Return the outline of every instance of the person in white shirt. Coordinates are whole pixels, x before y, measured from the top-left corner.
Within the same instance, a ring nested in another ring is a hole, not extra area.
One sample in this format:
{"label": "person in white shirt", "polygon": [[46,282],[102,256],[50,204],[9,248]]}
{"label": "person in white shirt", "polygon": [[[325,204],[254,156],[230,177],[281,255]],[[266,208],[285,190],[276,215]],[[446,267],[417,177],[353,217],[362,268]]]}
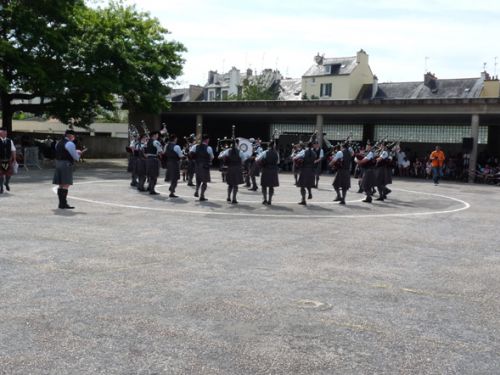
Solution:
{"label": "person in white shirt", "polygon": [[[208,145],[210,140],[208,135],[204,134],[202,137],[202,141],[200,144],[192,146],[190,153],[192,154],[195,161],[196,188],[194,196],[199,197],[199,201],[206,201],[205,193],[207,188],[207,183],[210,182],[210,166],[212,161],[214,157],[213,149]],[[200,187],[201,189],[201,195],[200,192]]]}
{"label": "person in white shirt", "polygon": [[13,173],[13,166],[16,160],[16,148],[13,141],[7,137],[7,130],[3,128],[0,128],[0,194],[4,193],[4,184],[7,191],[10,191],[10,179]]}
{"label": "person in white shirt", "polygon": [[237,205],[238,202],[236,198],[238,190],[238,186],[244,183],[242,171],[242,163],[244,163],[247,158],[243,152],[238,148],[239,141],[238,139],[234,139],[231,147],[226,149],[219,154],[218,158],[222,160],[227,167],[227,170],[225,180],[228,186],[227,201]]}

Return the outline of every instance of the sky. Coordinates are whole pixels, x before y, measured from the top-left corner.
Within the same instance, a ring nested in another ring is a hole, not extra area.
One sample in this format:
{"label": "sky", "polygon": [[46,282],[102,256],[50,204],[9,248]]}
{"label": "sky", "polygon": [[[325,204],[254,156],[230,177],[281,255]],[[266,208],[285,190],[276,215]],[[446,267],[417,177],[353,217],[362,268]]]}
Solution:
{"label": "sky", "polygon": [[248,67],[258,72],[266,68],[277,69],[286,77],[299,78],[314,64],[313,57],[319,53],[327,58],[353,56],[362,48],[368,53],[370,66],[381,82],[420,81],[426,71],[431,71],[439,78],[462,78],[479,77],[484,68],[491,74],[500,74],[500,0],[316,0],[312,1],[294,0],[257,0],[253,1],[219,0],[124,0],[129,4],[135,4],[137,9],[150,12],[170,33],[168,38],[182,43],[188,50],[183,55],[185,62],[182,76],[178,77],[175,86],[186,87],[191,84],[205,85],[209,69],[225,73],[234,66],[244,72]]}

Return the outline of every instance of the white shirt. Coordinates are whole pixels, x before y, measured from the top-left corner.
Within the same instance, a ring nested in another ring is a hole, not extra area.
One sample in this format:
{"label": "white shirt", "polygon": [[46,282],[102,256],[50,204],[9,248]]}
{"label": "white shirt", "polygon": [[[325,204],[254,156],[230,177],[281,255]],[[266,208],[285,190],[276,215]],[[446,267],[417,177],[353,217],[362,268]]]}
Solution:
{"label": "white shirt", "polygon": [[[322,159],[324,158],[324,152],[322,148],[320,148],[319,151],[319,158]],[[318,150],[313,148],[313,150],[316,154],[316,155],[318,154]]]}
{"label": "white shirt", "polygon": [[[176,144],[173,149],[173,150],[181,159],[184,155],[179,145]],[[165,146],[164,151],[166,153],[168,147],[170,143],[169,143]]]}
{"label": "white shirt", "polygon": [[[232,148],[228,148],[226,149],[218,155],[218,158],[221,159],[228,156],[231,149]],[[247,157],[240,149],[239,152],[239,157],[241,158],[242,164],[247,158]]]}
{"label": "white shirt", "polygon": [[[16,150],[15,146],[13,141],[11,139],[11,152],[15,152]],[[1,143],[2,142],[5,142],[8,138],[0,138]]]}
{"label": "white shirt", "polygon": [[335,155],[333,159],[335,161],[340,159],[344,159],[343,158],[344,155],[342,151],[338,151]]}
{"label": "white shirt", "polygon": [[368,160],[372,160],[374,157],[374,155],[372,151],[369,151],[368,154],[365,155],[364,159]]}
{"label": "white shirt", "polygon": [[[261,152],[256,158],[256,161],[259,161],[265,159],[267,155],[268,150]],[[278,158],[277,162],[279,163],[280,162],[279,153],[278,154]]]}
{"label": "white shirt", "polygon": [[[211,147],[207,145],[207,151],[210,156],[211,161],[212,160],[214,159],[214,155],[213,151]],[[198,145],[196,144],[191,147],[190,152],[195,153]]]}
{"label": "white shirt", "polygon": [[382,151],[380,155],[378,156],[383,159],[387,159],[389,156],[388,152],[385,150],[383,151]]}
{"label": "white shirt", "polygon": [[65,148],[75,161],[77,161],[81,158],[80,157],[79,153],[77,153],[75,143],[69,140],[67,141],[65,145]]}

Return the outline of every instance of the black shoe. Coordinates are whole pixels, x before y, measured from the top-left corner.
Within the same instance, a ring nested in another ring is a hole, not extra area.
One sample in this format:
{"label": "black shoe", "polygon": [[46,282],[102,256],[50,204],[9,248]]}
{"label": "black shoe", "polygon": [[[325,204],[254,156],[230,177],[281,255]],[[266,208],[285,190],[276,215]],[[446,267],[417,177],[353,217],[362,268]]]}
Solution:
{"label": "black shoe", "polygon": [[143,187],[138,187],[138,191],[143,192],[145,192],[147,190]]}
{"label": "black shoe", "polygon": [[3,188],[1,189],[0,190],[0,194],[3,194],[4,192]]}
{"label": "black shoe", "polygon": [[341,205],[345,205],[345,203],[346,205],[345,200],[342,200],[338,203]]}
{"label": "black shoe", "polygon": [[386,188],[384,192],[385,196],[386,196],[392,192],[392,190],[387,188]]}
{"label": "black shoe", "polygon": [[306,205],[306,201],[304,200],[303,200],[297,204],[301,205]]}
{"label": "black shoe", "polygon": [[312,199],[312,194],[309,194],[308,197],[308,199]]}
{"label": "black shoe", "polygon": [[187,186],[194,186],[196,185],[192,183],[188,183]]}
{"label": "black shoe", "polygon": [[62,208],[65,209],[73,209],[76,207],[71,206],[66,203]]}
{"label": "black shoe", "polygon": [[199,195],[197,191],[194,193],[194,197],[199,197]]}
{"label": "black shoe", "polygon": [[227,202],[231,202],[231,198],[229,196],[227,199]]}
{"label": "black shoe", "polygon": [[235,199],[230,202],[233,204],[238,204],[238,201]]}
{"label": "black shoe", "polygon": [[169,196],[171,198],[178,198],[178,196],[173,193],[170,193]]}
{"label": "black shoe", "polygon": [[152,195],[158,195],[161,194],[155,191],[150,191],[149,194]]}
{"label": "black shoe", "polygon": [[5,184],[5,187],[7,191],[10,191],[10,187],[9,184]]}
{"label": "black shoe", "polygon": [[257,191],[258,189],[258,187],[254,186],[256,187],[249,188],[249,190],[253,191]]}
{"label": "black shoe", "polygon": [[263,205],[267,205],[268,203],[267,199],[266,201],[265,199],[262,203]]}
{"label": "black shoe", "polygon": [[342,200],[343,199],[339,196],[338,196],[332,201],[337,202],[338,202]]}
{"label": "black shoe", "polygon": [[208,199],[202,196],[202,197],[199,198],[199,201],[207,201]]}
{"label": "black shoe", "polygon": [[379,197],[374,200],[378,201],[384,201],[384,197]]}
{"label": "black shoe", "polygon": [[372,199],[371,197],[367,197],[363,200],[361,201],[367,203],[372,203]]}
{"label": "black shoe", "polygon": [[137,183],[135,182],[131,182],[130,185],[132,187],[136,187],[137,185]]}

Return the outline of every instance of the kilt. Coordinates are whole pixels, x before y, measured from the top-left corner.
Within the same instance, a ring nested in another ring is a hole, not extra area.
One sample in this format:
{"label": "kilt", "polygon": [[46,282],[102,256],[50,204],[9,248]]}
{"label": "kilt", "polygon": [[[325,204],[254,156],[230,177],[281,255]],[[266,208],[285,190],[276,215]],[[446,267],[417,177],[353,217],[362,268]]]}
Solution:
{"label": "kilt", "polygon": [[175,180],[179,180],[180,178],[180,162],[178,161],[167,161],[166,168],[167,166],[167,171],[166,176],[169,181]]}
{"label": "kilt", "polygon": [[148,157],[146,160],[146,174],[148,178],[152,178],[154,179],[159,177],[160,162],[158,158],[156,157]]}
{"label": "kilt", "polygon": [[322,161],[321,161],[317,163],[316,163],[314,168],[314,172],[316,176],[318,176],[322,174]]}
{"label": "kilt", "polygon": [[306,167],[302,167],[300,173],[300,175],[298,181],[298,186],[300,187],[307,188],[311,188],[315,186],[315,169],[313,166],[312,168]]}
{"label": "kilt", "polygon": [[350,179],[351,181],[350,171],[346,169],[339,169],[337,172],[333,182],[333,185],[335,189],[339,189],[346,190],[350,189],[351,185]]}
{"label": "kilt", "polygon": [[210,170],[209,165],[205,166],[202,164],[196,164],[195,168],[196,180],[197,184],[200,183],[206,183],[210,182]]}
{"label": "kilt", "polygon": [[392,178],[391,174],[392,170],[389,168],[385,166],[381,166],[381,167],[376,168],[375,172],[376,176],[376,185],[379,186],[384,186],[392,183]]}
{"label": "kilt", "polygon": [[244,183],[242,172],[242,168],[240,164],[235,166],[228,166],[227,171],[226,177],[226,181],[227,185],[234,186],[239,185]]}
{"label": "kilt", "polygon": [[188,160],[187,171],[188,174],[194,174],[195,172],[195,161],[193,160]]}
{"label": "kilt", "polygon": [[138,176],[146,176],[146,160],[140,157],[138,157],[134,166],[134,174]]}
{"label": "kilt", "polygon": [[278,166],[274,165],[272,166],[265,166],[262,168],[261,181],[261,186],[264,187],[278,187],[279,185],[278,172]]}
{"label": "kilt", "polygon": [[135,156],[131,155],[130,157],[129,155],[128,161],[127,172],[132,173],[134,173],[135,169],[135,165],[137,162],[137,156]]}
{"label": "kilt", "polygon": [[376,172],[374,168],[370,167],[371,168],[364,168],[363,177],[362,176],[361,186],[365,192],[370,190],[373,188],[372,187],[376,186]]}
{"label": "kilt", "polygon": [[13,175],[13,163],[12,163],[8,160],[6,161],[0,161],[0,177],[4,177],[5,176],[9,177]]}
{"label": "kilt", "polygon": [[55,171],[53,179],[53,184],[58,185],[73,185],[73,163],[69,161],[65,160],[56,160],[55,165]]}
{"label": "kilt", "polygon": [[249,172],[250,176],[254,176],[256,177],[260,176],[260,165],[254,160],[253,160],[250,165],[250,167]]}

